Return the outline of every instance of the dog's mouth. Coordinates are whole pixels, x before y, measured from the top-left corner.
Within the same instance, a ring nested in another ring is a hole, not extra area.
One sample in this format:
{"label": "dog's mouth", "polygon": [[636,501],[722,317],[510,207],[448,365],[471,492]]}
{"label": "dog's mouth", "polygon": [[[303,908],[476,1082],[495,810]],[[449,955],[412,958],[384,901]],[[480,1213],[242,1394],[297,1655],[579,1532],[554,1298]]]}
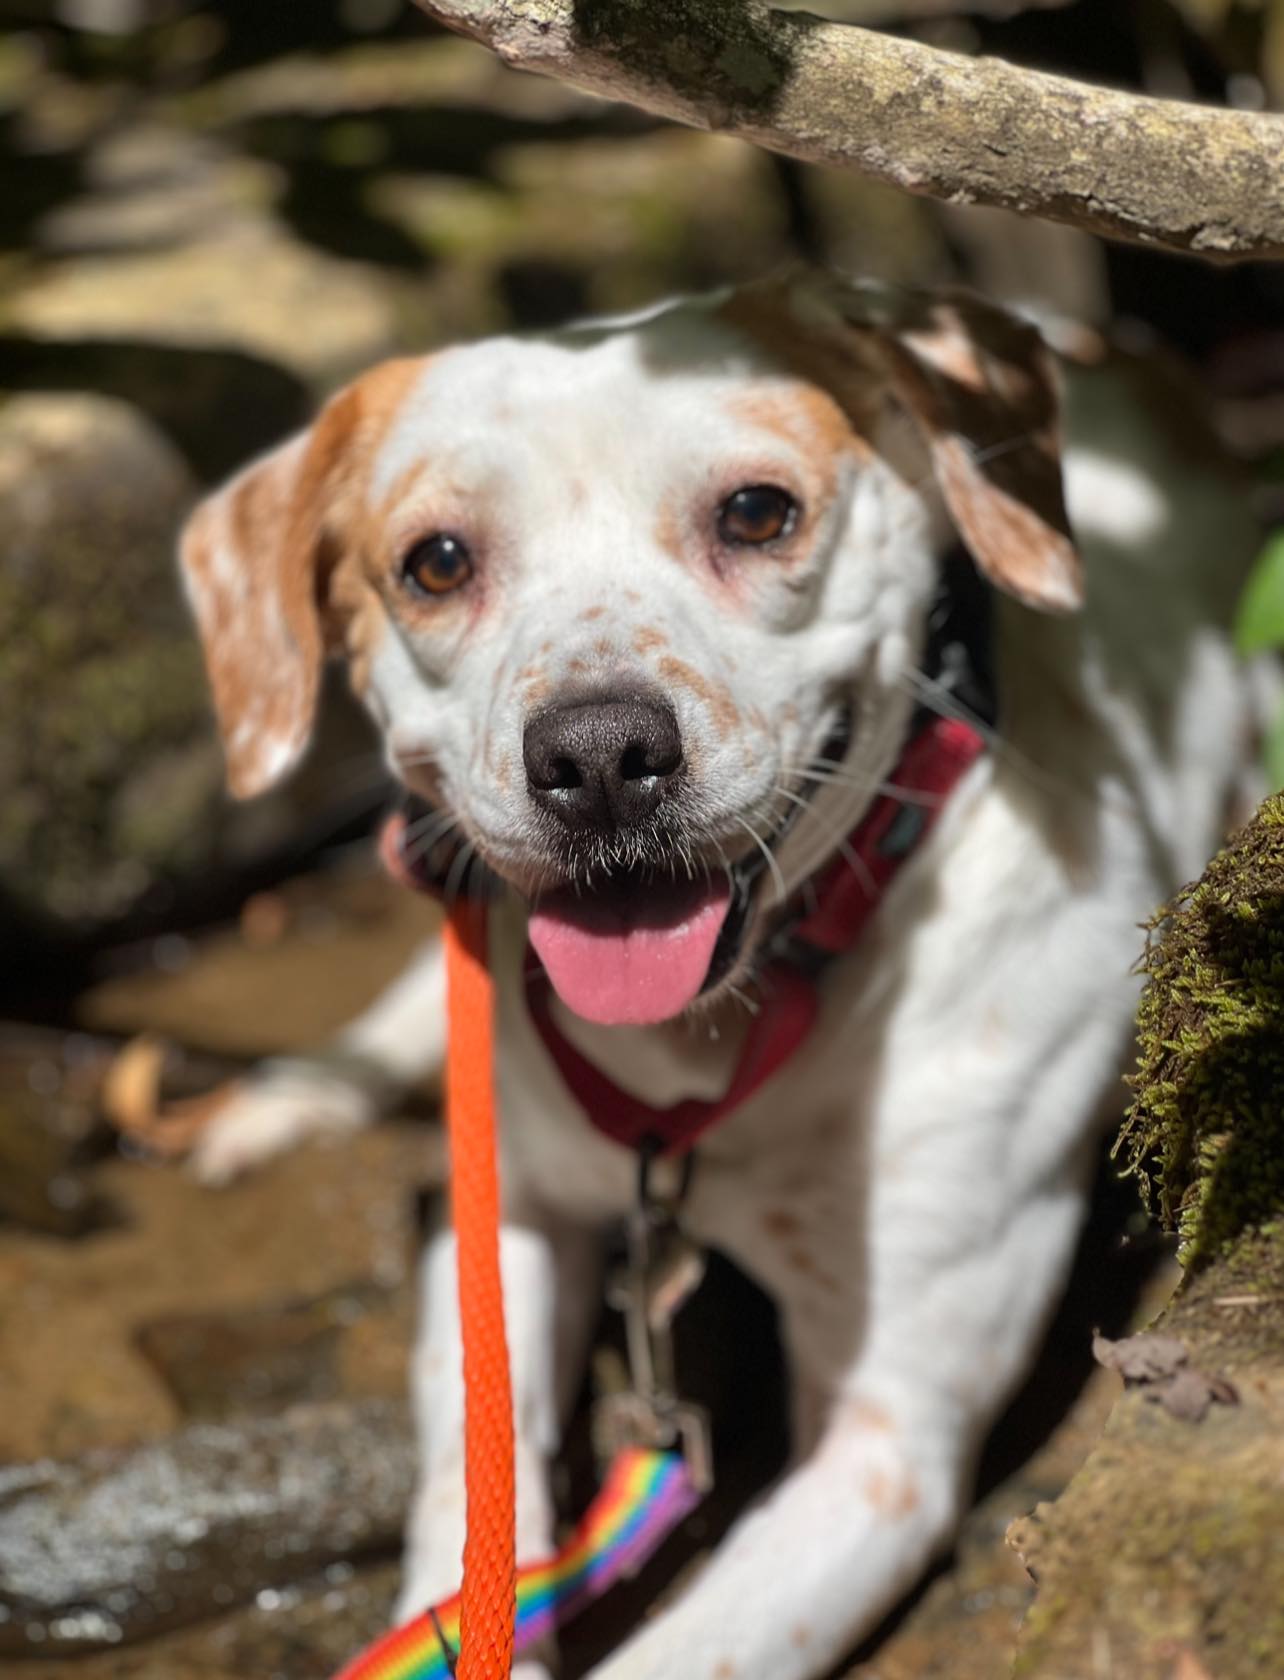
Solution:
{"label": "dog's mouth", "polygon": [[[676,1018],[731,977],[742,955],[763,877],[773,868],[777,849],[798,819],[819,781],[806,780],[771,832],[740,858],[681,873],[661,863],[612,866],[531,895],[528,934],[532,947],[560,1000],[580,1018],[605,1025],[649,1025]],[[456,892],[483,892],[494,879],[478,858],[461,870],[457,845],[448,841],[425,856],[412,843],[416,828],[433,823],[432,812],[413,794],[408,809],[390,822],[383,842],[384,861],[403,882],[448,898]],[[845,756],[851,733],[851,713],[843,706],[814,764],[838,765]]]}
{"label": "dog's mouth", "polygon": [[532,907],[528,925],[529,940],[563,1003],[583,1019],[606,1024],[648,1024],[670,1019],[686,1010],[711,981],[715,956],[733,907],[734,867],[728,874],[701,879],[641,879],[635,870],[608,877],[588,887],[569,886],[541,896]]}

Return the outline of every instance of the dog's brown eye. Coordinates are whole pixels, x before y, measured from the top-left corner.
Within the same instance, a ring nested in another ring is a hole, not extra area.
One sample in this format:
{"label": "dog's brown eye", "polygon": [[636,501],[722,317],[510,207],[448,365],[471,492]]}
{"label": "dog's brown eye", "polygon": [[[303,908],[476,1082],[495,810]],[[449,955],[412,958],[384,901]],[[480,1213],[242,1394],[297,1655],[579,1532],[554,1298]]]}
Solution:
{"label": "dog's brown eye", "polygon": [[796,521],[798,505],[787,491],[773,485],[752,485],[737,490],[723,504],[718,515],[718,533],[722,541],[729,544],[761,545],[788,535]]}
{"label": "dog's brown eye", "polygon": [[457,589],[473,575],[473,564],[467,547],[461,540],[447,533],[437,533],[415,544],[407,553],[402,564],[402,578],[413,588],[426,594],[441,595]]}

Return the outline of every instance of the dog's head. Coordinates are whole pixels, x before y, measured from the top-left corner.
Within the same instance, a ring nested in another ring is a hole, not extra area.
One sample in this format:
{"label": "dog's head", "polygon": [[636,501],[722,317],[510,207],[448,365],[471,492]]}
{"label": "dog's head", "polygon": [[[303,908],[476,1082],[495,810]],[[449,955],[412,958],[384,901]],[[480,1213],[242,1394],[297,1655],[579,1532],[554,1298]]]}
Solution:
{"label": "dog's head", "polygon": [[565,1003],[595,1021],[665,1020],[736,980],[780,902],[837,847],[897,755],[940,555],[959,534],[985,577],[1031,606],[1058,611],[1077,606],[1081,585],[1061,495],[1054,381],[1038,334],[976,298],[901,293],[807,273],[537,339],[499,339],[379,367],[334,397],[311,427],[201,504],[184,535],[183,563],[204,644],[234,792],[251,796],[285,774],[307,746],[323,658],[344,652],[356,687],[382,728],[392,769],[435,813],[422,828],[424,847],[458,837],[532,903],[531,937]]}

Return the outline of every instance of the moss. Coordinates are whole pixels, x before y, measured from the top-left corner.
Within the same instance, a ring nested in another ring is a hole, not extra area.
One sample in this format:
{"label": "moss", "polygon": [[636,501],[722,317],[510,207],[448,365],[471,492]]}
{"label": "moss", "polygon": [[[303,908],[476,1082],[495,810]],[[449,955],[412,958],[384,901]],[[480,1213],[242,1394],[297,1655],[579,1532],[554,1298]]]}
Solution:
{"label": "moss", "polygon": [[1284,1226],[1245,1234],[1225,1253],[1190,1275],[1153,1328],[1186,1344],[1192,1367],[1232,1379],[1239,1403],[1214,1406],[1198,1425],[1169,1415],[1138,1388],[1122,1395],[1096,1448],[1057,1501],[1013,1525],[1008,1537],[1037,1580],[1038,1594],[1022,1628],[1015,1680],[1097,1680],[1107,1651],[1115,1674],[1134,1680],[1172,1680],[1183,1648],[1216,1680],[1276,1680],[1284,1647],[1284,1536],[1281,1525],[1284,1455],[1278,1423],[1284,1393]]}
{"label": "moss", "polygon": [[[1085,1651],[1087,1625],[1108,1629],[1117,1670],[1136,1677],[1171,1674],[1171,1641],[1209,1655],[1220,1653],[1227,1675],[1268,1679],[1284,1645],[1284,1561],[1279,1544],[1280,1501],[1277,1487],[1253,1475],[1247,1458],[1217,1453],[1192,1457],[1183,1465],[1177,1452],[1162,1419],[1139,1396],[1130,1399],[1092,1463],[1092,1475],[1083,1477],[1057,1505],[1055,1537],[1022,1534],[1019,1543],[1042,1578],[1045,1570],[1058,1586],[1038,1594],[1023,1627],[1015,1678],[1066,1673],[1058,1663]],[[1126,1520],[1121,1520],[1121,1499],[1126,1499]]]}
{"label": "moss", "polygon": [[1117,1148],[1164,1220],[1180,1231],[1182,1261],[1193,1269],[1227,1248],[1242,1232],[1265,1224],[1284,1210],[1284,832],[1284,795],[1274,795],[1210,864],[1204,875],[1153,922],[1142,970],[1148,975],[1138,1015],[1139,1061],[1131,1082],[1135,1094]]}

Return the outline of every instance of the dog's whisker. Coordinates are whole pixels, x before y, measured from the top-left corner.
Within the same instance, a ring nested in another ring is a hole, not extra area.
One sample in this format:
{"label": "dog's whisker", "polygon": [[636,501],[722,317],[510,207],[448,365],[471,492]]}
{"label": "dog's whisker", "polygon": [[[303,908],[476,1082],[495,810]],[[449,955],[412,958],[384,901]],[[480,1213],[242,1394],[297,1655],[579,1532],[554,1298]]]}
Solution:
{"label": "dog's whisker", "polygon": [[403,843],[417,848],[420,855],[451,830],[459,827],[458,819],[451,812],[434,812],[427,816],[407,825],[403,837]]}
{"label": "dog's whisker", "polygon": [[872,795],[880,795],[892,798],[903,804],[936,808],[942,803],[939,795],[902,787],[893,782],[870,780],[850,775],[840,771],[831,772],[809,769],[796,772],[797,779],[822,785],[833,785],[847,787]]}
{"label": "dog's whisker", "polygon": [[1066,778],[1051,772],[1031,759],[943,684],[920,671],[909,670],[901,673],[898,680],[916,700],[941,717],[965,722],[979,733],[996,756],[1002,758],[1034,785],[1059,797],[1072,797],[1096,800],[1095,790],[1079,788]]}
{"label": "dog's whisker", "polygon": [[440,810],[434,808],[406,823],[404,834],[405,839],[414,840],[441,823],[455,823],[457,820],[452,812]]}
{"label": "dog's whisker", "polygon": [[807,800],[783,788],[778,788],[779,792],[802,808],[806,815],[810,816],[835,844],[836,852],[859,878],[866,890],[872,894],[875,890],[875,885],[866,864],[850,845],[848,836],[840,831]]}
{"label": "dog's whisker", "polygon": [[469,868],[478,855],[478,850],[474,842],[469,838],[465,837],[464,843],[459,849],[448,871],[443,887],[443,900],[447,906],[452,905],[457,899],[463,888]]}
{"label": "dog's whisker", "polygon": [[1019,450],[1034,439],[1035,434],[1028,431],[980,448],[969,446],[968,451],[972,465],[980,466]]}
{"label": "dog's whisker", "polygon": [[779,865],[769,845],[751,824],[743,818],[737,817],[736,821],[749,835],[763,855],[773,880],[779,902],[783,902],[787,896],[787,889],[784,877]]}
{"label": "dog's whisker", "polygon": [[427,829],[423,830],[408,843],[403,839],[402,851],[406,862],[412,864],[426,857],[444,840],[454,832],[462,832],[458,821],[452,816],[438,816],[436,823]]}

